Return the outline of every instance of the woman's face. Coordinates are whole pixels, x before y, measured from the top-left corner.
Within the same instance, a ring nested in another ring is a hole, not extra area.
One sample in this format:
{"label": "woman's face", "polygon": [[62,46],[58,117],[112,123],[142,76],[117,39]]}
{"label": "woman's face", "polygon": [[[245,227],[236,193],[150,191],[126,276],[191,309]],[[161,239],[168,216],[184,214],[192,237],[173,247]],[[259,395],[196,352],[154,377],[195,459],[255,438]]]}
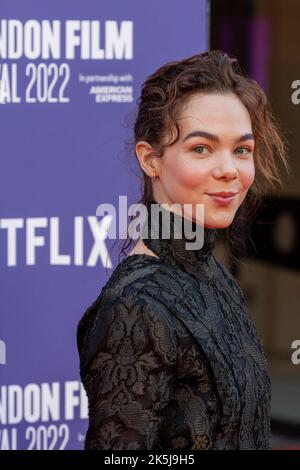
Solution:
{"label": "woman's face", "polygon": [[[225,228],[231,224],[238,209],[242,203],[255,178],[254,151],[254,140],[250,116],[246,108],[235,94],[205,94],[197,93],[189,98],[185,107],[182,112],[178,121],[180,132],[178,141],[174,144],[166,147],[163,157],[155,157],[156,176],[153,180],[153,194],[156,201],[160,203],[175,204],[204,204],[204,226],[212,228]],[[234,197],[224,201],[214,198],[211,194],[220,192],[231,192],[236,193]],[[198,218],[199,214],[193,207],[192,219],[200,222]]]}

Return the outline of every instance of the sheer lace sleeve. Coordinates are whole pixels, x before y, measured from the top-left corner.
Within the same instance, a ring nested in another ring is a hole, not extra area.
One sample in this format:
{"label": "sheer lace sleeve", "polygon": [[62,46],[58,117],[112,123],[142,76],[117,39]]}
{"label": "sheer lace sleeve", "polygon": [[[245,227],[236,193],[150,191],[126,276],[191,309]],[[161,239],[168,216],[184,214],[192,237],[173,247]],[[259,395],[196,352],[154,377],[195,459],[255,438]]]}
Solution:
{"label": "sheer lace sleeve", "polygon": [[163,309],[158,308],[158,303],[145,302],[134,297],[126,296],[113,303],[107,302],[101,306],[97,321],[97,326],[89,339],[94,352],[86,366],[80,372],[89,400],[89,425],[84,449],[152,449],[155,444],[160,427],[163,423],[162,411],[168,403],[177,370],[177,350],[175,334]]}

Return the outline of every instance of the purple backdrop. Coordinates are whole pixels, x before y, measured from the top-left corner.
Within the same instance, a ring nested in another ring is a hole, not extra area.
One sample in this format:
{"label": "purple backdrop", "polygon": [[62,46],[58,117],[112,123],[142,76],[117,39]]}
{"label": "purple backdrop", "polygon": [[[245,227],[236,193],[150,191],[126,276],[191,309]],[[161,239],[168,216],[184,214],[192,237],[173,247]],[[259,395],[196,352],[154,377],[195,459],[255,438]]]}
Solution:
{"label": "purple backdrop", "polygon": [[125,125],[127,116],[132,116],[141,85],[145,78],[163,63],[207,50],[206,2],[202,0],[172,0],[144,2],[138,1],[95,0],[66,2],[53,1],[46,4],[37,0],[1,0],[0,33],[0,111],[1,115],[0,228],[1,311],[0,322],[0,449],[81,449],[87,426],[87,402],[80,383],[76,338],[77,324],[85,309],[97,296],[117,262],[116,252],[107,275],[97,251],[94,261],[90,255],[94,248],[96,209],[100,203],[113,203],[117,208],[120,195],[137,196],[137,179],[130,170],[123,142],[132,135]]}

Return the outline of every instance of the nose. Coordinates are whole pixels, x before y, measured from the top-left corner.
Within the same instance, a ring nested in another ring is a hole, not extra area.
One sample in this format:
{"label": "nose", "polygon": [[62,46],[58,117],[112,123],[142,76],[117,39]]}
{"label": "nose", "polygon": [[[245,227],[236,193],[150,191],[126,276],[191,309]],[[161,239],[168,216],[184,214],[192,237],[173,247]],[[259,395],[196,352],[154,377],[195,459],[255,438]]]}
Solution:
{"label": "nose", "polygon": [[233,179],[237,178],[237,168],[234,156],[229,153],[230,152],[225,152],[223,153],[218,155],[217,158],[217,163],[214,169],[214,176],[219,179]]}

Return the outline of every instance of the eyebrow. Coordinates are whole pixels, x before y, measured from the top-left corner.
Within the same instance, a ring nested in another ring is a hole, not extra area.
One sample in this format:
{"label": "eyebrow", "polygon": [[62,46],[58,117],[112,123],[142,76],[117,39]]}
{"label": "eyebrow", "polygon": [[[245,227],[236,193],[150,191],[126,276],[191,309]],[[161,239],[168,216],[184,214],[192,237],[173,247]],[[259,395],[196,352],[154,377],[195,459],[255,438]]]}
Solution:
{"label": "eyebrow", "polygon": [[[189,139],[195,137],[203,137],[209,140],[220,143],[220,139],[217,135],[213,134],[203,131],[194,131],[188,134],[187,134],[183,140],[183,142],[184,142]],[[235,144],[236,143],[248,140],[254,140],[254,136],[252,133],[248,133],[241,136],[235,140]]]}

